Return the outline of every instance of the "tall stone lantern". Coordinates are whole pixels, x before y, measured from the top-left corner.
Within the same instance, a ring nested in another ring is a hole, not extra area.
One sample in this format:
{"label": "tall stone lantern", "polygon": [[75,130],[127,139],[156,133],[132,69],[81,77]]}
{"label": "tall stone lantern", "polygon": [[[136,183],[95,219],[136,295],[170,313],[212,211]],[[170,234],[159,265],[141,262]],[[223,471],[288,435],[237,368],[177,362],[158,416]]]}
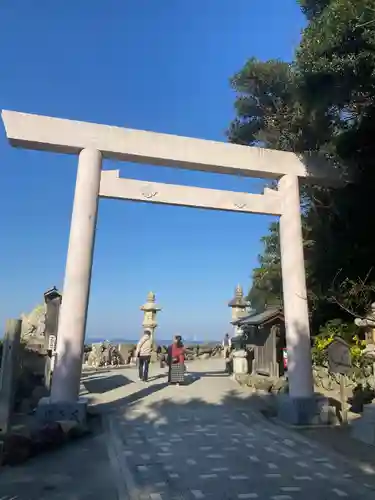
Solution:
{"label": "tall stone lantern", "polygon": [[358,327],[363,328],[365,332],[366,345],[365,352],[370,353],[375,357],[375,303],[371,303],[370,310],[365,318],[356,318],[355,323]]}
{"label": "tall stone lantern", "polygon": [[154,334],[155,330],[158,325],[157,320],[157,313],[162,310],[160,307],[158,307],[155,301],[155,295],[153,292],[149,292],[146,303],[139,308],[144,312],[144,316],[142,324],[143,328],[151,331],[152,343],[154,343]]}
{"label": "tall stone lantern", "polygon": [[[242,285],[237,285],[234,297],[228,304],[232,311],[232,315],[231,322],[235,321],[245,316],[246,316],[248,304],[244,297]],[[240,327],[234,326],[234,335],[239,335],[243,333]]]}

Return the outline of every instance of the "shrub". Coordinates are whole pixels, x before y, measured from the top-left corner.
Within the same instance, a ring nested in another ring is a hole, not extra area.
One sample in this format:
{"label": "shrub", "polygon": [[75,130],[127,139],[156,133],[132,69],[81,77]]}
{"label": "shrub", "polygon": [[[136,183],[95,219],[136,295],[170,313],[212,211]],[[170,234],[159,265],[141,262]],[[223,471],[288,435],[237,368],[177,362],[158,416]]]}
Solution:
{"label": "shrub", "polygon": [[324,326],[321,327],[319,333],[315,338],[312,352],[313,364],[320,366],[328,366],[327,348],[336,337],[340,337],[348,343],[351,347],[352,363],[354,367],[362,367],[363,361],[362,353],[366,345],[365,341],[360,339],[358,327],[352,323],[345,323],[338,319],[335,319],[327,322]]}

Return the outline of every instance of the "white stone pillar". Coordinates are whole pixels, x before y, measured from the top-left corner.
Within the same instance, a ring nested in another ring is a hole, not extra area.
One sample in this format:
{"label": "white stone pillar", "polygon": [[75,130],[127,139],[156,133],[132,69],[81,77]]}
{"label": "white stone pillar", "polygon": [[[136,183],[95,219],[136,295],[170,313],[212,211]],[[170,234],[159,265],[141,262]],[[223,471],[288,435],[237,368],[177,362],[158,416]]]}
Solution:
{"label": "white stone pillar", "polygon": [[97,215],[102,163],[102,155],[98,150],[85,149],[80,152],[79,158],[75,192],[64,281],[63,296],[59,317],[55,367],[53,375],[51,393],[51,402],[76,402],[79,394],[84,342],[90,286]]}
{"label": "white stone pillar", "polygon": [[280,238],[282,273],[284,311],[286,327],[286,338],[288,357],[289,396],[293,398],[311,398],[313,394],[313,385],[309,320],[303,247],[299,186],[298,176],[286,175],[280,179],[278,188],[282,198],[283,210],[280,220]]}

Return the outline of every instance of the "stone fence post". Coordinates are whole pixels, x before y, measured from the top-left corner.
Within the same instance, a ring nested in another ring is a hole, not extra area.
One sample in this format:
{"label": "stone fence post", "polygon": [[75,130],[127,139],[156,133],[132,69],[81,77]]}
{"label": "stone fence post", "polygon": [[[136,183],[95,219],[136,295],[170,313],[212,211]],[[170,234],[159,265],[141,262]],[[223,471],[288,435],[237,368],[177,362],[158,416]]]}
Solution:
{"label": "stone fence post", "polygon": [[6,321],[6,326],[3,344],[2,360],[0,372],[0,435],[6,435],[10,428],[11,419],[14,403],[16,387],[16,378],[18,371],[20,344],[22,321],[19,319],[11,319]]}

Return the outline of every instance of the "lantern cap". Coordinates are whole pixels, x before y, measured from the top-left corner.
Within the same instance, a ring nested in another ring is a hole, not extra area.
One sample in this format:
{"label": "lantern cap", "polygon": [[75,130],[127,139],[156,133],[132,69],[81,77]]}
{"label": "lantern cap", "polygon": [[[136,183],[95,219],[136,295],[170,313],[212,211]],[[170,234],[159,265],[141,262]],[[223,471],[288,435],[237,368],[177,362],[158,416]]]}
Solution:
{"label": "lantern cap", "polygon": [[242,285],[238,284],[235,289],[235,293],[233,298],[228,304],[229,307],[236,307],[244,309],[248,306],[248,304],[244,297]]}
{"label": "lantern cap", "polygon": [[156,312],[161,310],[161,308],[156,304],[155,293],[151,291],[151,292],[148,293],[147,298],[147,302],[140,307],[140,310],[145,311],[152,311]]}

